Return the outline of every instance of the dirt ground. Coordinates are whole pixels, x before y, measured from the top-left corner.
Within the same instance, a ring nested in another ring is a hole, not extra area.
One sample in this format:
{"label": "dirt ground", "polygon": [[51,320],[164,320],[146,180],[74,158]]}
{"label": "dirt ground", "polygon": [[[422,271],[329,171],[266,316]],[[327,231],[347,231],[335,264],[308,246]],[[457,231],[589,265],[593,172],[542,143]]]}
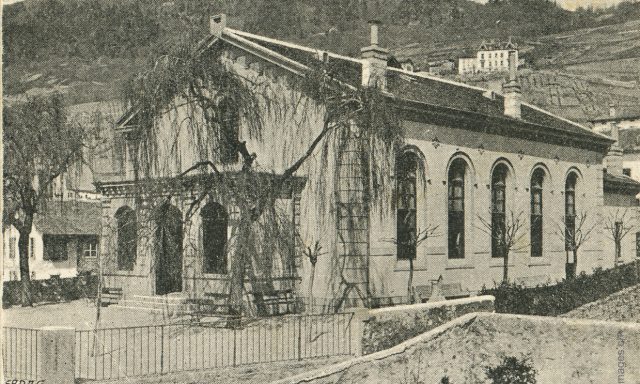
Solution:
{"label": "dirt ground", "polygon": [[[7,327],[21,327],[36,328],[46,326],[58,326],[73,327],[79,330],[88,330],[94,328],[96,319],[96,307],[94,301],[84,300],[78,300],[67,303],[48,304],[25,308],[21,307],[13,307],[3,310],[3,325]],[[172,322],[178,319],[169,319],[159,311],[142,310],[110,306],[101,309],[101,315],[100,328],[157,324]]]}
{"label": "dirt ground", "polygon": [[572,311],[566,314],[561,317],[579,318],[640,323],[640,285],[636,285],[611,295],[605,298],[592,303],[587,304]]}
{"label": "dirt ground", "polygon": [[101,383],[106,384],[126,382],[135,384],[148,383],[168,383],[195,384],[214,383],[237,384],[249,383],[264,384],[280,379],[295,375],[306,371],[315,369],[342,361],[349,358],[347,355],[342,357],[326,358],[314,359],[309,361],[295,362],[286,362],[263,364],[256,364],[232,368],[223,368],[207,371],[182,372],[158,376],[141,377],[104,381],[91,381],[91,383]]}

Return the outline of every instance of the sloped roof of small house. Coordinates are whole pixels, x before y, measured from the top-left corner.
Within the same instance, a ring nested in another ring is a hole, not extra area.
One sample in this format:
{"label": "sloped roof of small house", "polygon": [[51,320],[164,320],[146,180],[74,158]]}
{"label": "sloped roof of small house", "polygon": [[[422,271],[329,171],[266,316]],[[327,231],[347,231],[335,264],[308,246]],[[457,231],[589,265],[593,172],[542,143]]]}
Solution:
{"label": "sloped roof of small house", "polygon": [[[444,111],[452,115],[465,116],[475,124],[467,124],[467,128],[488,129],[497,125],[512,126],[501,130],[507,135],[519,130],[526,131],[527,137],[536,140],[542,140],[543,136],[552,137],[563,144],[569,145],[573,142],[579,142],[604,152],[613,141],[608,137],[595,132],[579,124],[563,118],[526,103],[522,103],[521,120],[504,116],[504,99],[502,95],[488,90],[425,74],[406,71],[399,68],[388,67],[386,94],[401,103],[408,102],[418,113],[436,110]],[[263,59],[302,75],[309,67],[322,61],[326,62],[332,76],[343,83],[358,87],[361,83],[363,60],[282,41],[226,27],[219,38],[212,35],[200,45],[207,47],[219,42],[243,49]],[[132,116],[131,112],[120,119],[119,124],[125,126]]]}
{"label": "sloped roof of small house", "polygon": [[52,200],[48,202],[34,218],[34,223],[37,229],[44,235],[91,235],[98,236],[100,233],[101,219],[101,207],[99,202],[61,201]]}
{"label": "sloped roof of small house", "polygon": [[624,193],[634,195],[640,193],[640,182],[637,181],[628,176],[624,175],[616,175],[609,173],[605,169],[603,172],[603,186],[605,191],[612,191]]}

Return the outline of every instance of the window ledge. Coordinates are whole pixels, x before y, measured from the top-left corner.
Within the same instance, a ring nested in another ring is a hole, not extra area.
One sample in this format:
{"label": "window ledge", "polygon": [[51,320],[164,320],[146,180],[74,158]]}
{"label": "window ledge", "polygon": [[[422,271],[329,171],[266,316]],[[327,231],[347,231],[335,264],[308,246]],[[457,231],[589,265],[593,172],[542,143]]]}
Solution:
{"label": "window ledge", "polygon": [[445,268],[445,270],[449,270],[466,269],[474,269],[475,267],[474,265],[465,263],[466,264],[448,264]]}

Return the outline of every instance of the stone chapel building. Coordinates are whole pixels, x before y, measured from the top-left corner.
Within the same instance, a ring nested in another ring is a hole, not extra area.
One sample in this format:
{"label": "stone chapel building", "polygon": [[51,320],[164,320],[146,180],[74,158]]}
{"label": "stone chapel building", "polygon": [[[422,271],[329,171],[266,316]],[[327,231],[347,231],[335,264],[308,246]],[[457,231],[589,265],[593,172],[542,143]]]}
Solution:
{"label": "stone chapel building", "polygon": [[[608,186],[602,163],[615,140],[522,101],[513,55],[510,73],[502,94],[390,66],[390,53],[378,45],[378,25],[372,24],[371,45],[362,49],[361,57],[353,58],[231,29],[223,15],[213,17],[205,47],[223,49],[223,63],[247,78],[287,90],[287,78],[299,76],[314,62],[333,62],[352,86],[378,86],[398,110],[406,136],[404,147],[396,155],[394,172],[389,181],[395,188],[393,208],[381,214],[362,210],[360,215],[348,214],[357,225],[345,229],[341,185],[332,185],[334,202],[318,213],[318,181],[328,177],[313,158],[299,172],[281,201],[298,234],[293,266],[274,265],[271,274],[279,288],[295,290],[296,295],[308,301],[311,264],[300,249],[319,241],[323,251],[315,265],[314,301],[321,307],[345,298],[342,302],[373,299],[386,303],[405,303],[410,264],[413,259],[413,286],[428,286],[437,278],[470,294],[502,281],[503,256],[482,222],[493,223],[495,229],[507,223],[511,214],[520,215],[524,223],[522,240],[509,256],[509,277],[528,285],[564,279],[567,265],[574,262],[557,227],[586,212],[587,224],[596,226],[591,239],[579,249],[578,272],[614,266],[614,251],[603,246],[605,231],[600,225],[607,190],[633,196],[640,190],[637,182],[615,179]],[[228,291],[228,274],[232,249],[231,232],[235,211],[212,198],[189,222],[183,221],[197,186],[170,184],[170,180],[193,164],[189,147],[162,149],[164,170],[155,180],[145,180],[161,186],[156,194],[171,201],[149,216],[157,229],[145,232],[140,218],[154,194],[135,197],[136,184],[129,145],[136,140],[129,127],[137,121],[135,109],[123,115],[115,129],[123,146],[121,166],[96,184],[104,197],[102,205],[103,229],[101,251],[105,287],[121,288],[124,296],[214,294]],[[285,142],[309,143],[322,124],[320,112],[304,122],[307,135],[287,137],[286,124],[295,124],[293,118],[282,121],[286,133],[269,133],[269,120],[262,143],[250,138],[244,125],[239,127],[239,135],[255,152],[261,167],[277,174],[283,170],[283,159],[296,151]],[[395,243],[389,239],[411,238],[427,228],[436,228],[438,234],[415,246]],[[172,137],[183,134],[161,119],[159,127]],[[166,242],[176,243],[176,247],[165,247]]]}

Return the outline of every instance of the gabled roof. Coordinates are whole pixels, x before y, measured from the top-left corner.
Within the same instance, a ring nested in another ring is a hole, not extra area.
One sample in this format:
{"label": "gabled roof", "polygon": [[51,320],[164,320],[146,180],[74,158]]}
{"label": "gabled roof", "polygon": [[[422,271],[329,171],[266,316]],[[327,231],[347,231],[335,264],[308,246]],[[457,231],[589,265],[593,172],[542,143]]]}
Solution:
{"label": "gabled roof", "polygon": [[[484,89],[437,77],[403,70],[399,68],[388,67],[387,76],[387,94],[398,101],[417,102],[424,111],[431,108],[446,109],[453,113],[467,112],[470,119],[491,120],[491,124],[512,124],[517,131],[519,127],[526,127],[529,132],[535,131],[534,139],[541,140],[545,134],[556,137],[566,138],[568,143],[579,141],[604,152],[613,141],[608,137],[592,131],[587,128],[526,103],[522,103],[522,119],[512,119],[504,115],[504,100],[502,95]],[[327,63],[330,74],[343,83],[355,87],[361,86],[363,60],[282,41],[229,28],[225,28],[219,38],[210,37],[206,44],[210,46],[217,43],[230,45],[239,48],[299,75],[303,74],[304,70],[323,61]],[[130,119],[130,115],[119,120],[124,123]]]}
{"label": "gabled roof", "polygon": [[100,236],[101,214],[101,207],[100,202],[58,201],[53,200],[47,202],[47,206],[40,211],[34,218],[34,223],[37,229],[44,235],[87,235]]}

